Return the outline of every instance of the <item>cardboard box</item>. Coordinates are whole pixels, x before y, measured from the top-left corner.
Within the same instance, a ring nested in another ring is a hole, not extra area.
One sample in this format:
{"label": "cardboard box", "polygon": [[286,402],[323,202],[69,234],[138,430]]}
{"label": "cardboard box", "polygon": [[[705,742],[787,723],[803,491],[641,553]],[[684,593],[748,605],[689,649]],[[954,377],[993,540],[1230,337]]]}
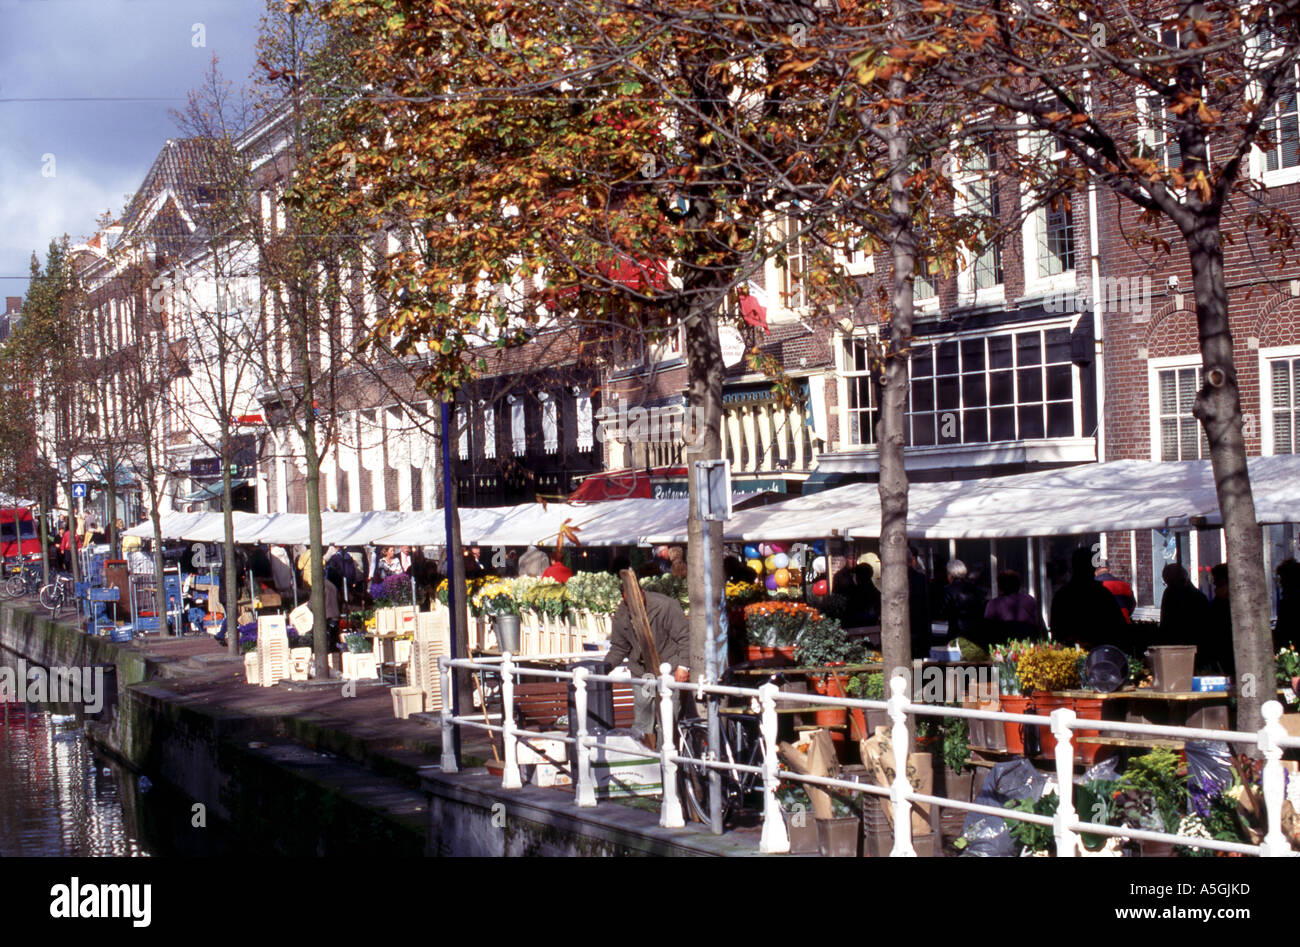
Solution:
{"label": "cardboard box", "polygon": [[[559,739],[520,738],[517,744],[517,761],[519,765],[531,765],[564,763],[568,756],[568,745]],[[556,736],[567,736],[567,734],[556,734]]]}
{"label": "cardboard box", "polygon": [[651,753],[640,741],[628,734],[611,732],[596,736],[592,769],[596,795],[606,797],[641,796],[656,796],[662,794],[662,774],[659,757]]}

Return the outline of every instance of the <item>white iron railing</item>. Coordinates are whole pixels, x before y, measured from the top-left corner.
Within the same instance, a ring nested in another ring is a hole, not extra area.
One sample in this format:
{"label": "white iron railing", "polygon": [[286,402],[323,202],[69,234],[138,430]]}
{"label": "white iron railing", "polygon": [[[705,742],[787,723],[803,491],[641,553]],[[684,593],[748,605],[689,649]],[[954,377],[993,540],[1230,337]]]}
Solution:
{"label": "white iron railing", "polygon": [[[1079,729],[1092,733],[1103,731],[1187,740],[1205,740],[1258,746],[1265,759],[1262,784],[1266,812],[1264,841],[1256,845],[1099,824],[1080,820],[1073,806],[1075,711],[1065,708],[1052,711],[1050,717],[979,710],[908,701],[905,695],[906,683],[900,676],[889,681],[892,695],[887,702],[781,691],[771,682],[756,688],[675,682],[670,665],[664,664],[657,680],[662,739],[658,743],[662,778],[661,827],[680,828],[685,825],[677,784],[678,764],[761,775],[764,802],[760,852],[788,853],[790,840],[775,793],[780,780],[889,797],[893,808],[894,842],[890,857],[913,857],[911,803],[918,802],[1053,827],[1057,856],[1074,857],[1079,833],[1172,843],[1184,846],[1266,857],[1295,856],[1281,828],[1285,778],[1281,758],[1285,748],[1300,748],[1300,738],[1289,736],[1280,723],[1282,706],[1273,700],[1263,706],[1265,724],[1257,733],[1085,719]],[[454,728],[461,725],[503,734],[503,789],[523,787],[518,761],[519,739],[550,739],[576,746],[577,765],[573,774],[575,804],[581,808],[597,806],[592,764],[596,741],[587,731],[587,687],[592,683],[627,684],[630,678],[596,674],[583,667],[568,671],[516,666],[513,655],[472,659],[438,658],[442,681],[442,770],[455,773]],[[915,792],[906,777],[910,743],[907,715],[957,717],[1050,727],[1057,741],[1054,757],[1058,806],[1054,817],[983,805]],[[866,710],[887,710],[891,719],[895,778],[889,789],[860,782],[778,771],[777,705],[782,702]],[[676,753],[673,692],[690,691],[701,701],[706,694],[746,698],[758,709],[764,754],[762,767],[684,757]],[[571,681],[575,690],[576,737],[519,728],[514,721],[514,680],[516,676]],[[454,670],[497,671],[501,676],[503,710],[501,724],[453,713],[451,703]],[[546,656],[570,661],[591,656],[591,652]]]}

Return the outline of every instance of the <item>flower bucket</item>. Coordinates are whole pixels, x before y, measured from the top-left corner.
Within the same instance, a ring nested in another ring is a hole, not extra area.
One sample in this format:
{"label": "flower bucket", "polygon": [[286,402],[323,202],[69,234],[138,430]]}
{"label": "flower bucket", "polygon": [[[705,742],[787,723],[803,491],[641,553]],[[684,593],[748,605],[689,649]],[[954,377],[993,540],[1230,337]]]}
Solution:
{"label": "flower bucket", "polygon": [[[818,726],[829,728],[846,726],[847,720],[847,708],[838,707],[815,711],[815,721]],[[830,696],[841,697],[845,696],[839,683],[838,675],[833,674],[814,678],[814,685],[817,693]],[[832,742],[843,740],[843,732],[831,731]]]}
{"label": "flower bucket", "polygon": [[1148,649],[1147,654],[1151,661],[1154,680],[1154,690],[1158,692],[1184,692],[1191,691],[1195,657],[1197,648],[1193,645],[1175,645],[1173,646],[1154,646]]}
{"label": "flower bucket", "polygon": [[[1098,744],[1081,744],[1077,742],[1080,737],[1097,737],[1100,731],[1075,729],[1075,759],[1088,765],[1094,762],[1098,752],[1102,747]],[[1076,714],[1079,719],[1102,720],[1102,711],[1105,701],[1099,698],[1076,698],[1074,702]]]}
{"label": "flower bucket", "polygon": [[[1003,725],[1007,752],[1021,756],[1024,752],[1024,747],[1020,732],[1020,724],[1006,721]],[[1028,698],[1022,695],[1002,695],[1000,699],[1002,712],[1017,714],[1025,713],[1028,702]]]}
{"label": "flower bucket", "polygon": [[[1039,715],[1049,717],[1052,711],[1071,706],[1071,698],[1057,696],[1042,695],[1034,697],[1034,701]],[[1048,723],[1044,723],[1038,727],[1043,756],[1050,757],[1054,755],[1057,745],[1057,740]]]}
{"label": "flower bucket", "polygon": [[513,614],[502,614],[494,616],[494,623],[499,646],[502,652],[508,651],[514,654],[519,653],[521,640],[521,627],[520,616]]}
{"label": "flower bucket", "polygon": [[746,656],[746,661],[757,661],[764,659],[764,648],[760,645],[747,645]]}

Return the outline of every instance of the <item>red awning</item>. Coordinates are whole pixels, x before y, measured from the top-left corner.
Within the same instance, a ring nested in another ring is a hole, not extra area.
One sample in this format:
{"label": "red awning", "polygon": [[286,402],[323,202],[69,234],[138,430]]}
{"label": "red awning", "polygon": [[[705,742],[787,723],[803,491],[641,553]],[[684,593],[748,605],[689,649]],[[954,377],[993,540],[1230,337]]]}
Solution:
{"label": "red awning", "polygon": [[579,487],[568,498],[569,502],[588,502],[653,497],[652,489],[654,481],[670,478],[684,478],[687,472],[685,467],[661,467],[650,469],[628,469],[595,474],[585,478]]}

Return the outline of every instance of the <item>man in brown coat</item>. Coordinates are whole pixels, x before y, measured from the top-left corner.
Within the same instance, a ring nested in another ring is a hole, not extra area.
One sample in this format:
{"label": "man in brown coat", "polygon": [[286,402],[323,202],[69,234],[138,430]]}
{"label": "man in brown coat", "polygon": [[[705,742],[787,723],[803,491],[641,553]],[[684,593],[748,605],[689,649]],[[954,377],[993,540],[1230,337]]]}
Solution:
{"label": "man in brown coat", "polygon": [[[652,743],[657,719],[657,697],[659,668],[650,666],[652,660],[643,637],[634,624],[624,591],[624,602],[614,614],[611,623],[611,647],[604,660],[615,668],[626,661],[633,678],[644,678],[648,673],[656,679],[648,683],[638,681],[633,687],[635,720],[634,730],[638,736]],[[677,601],[662,594],[641,589],[641,594],[660,661],[673,666],[675,680],[682,682],[689,681],[689,625],[681,606]],[[675,714],[679,703],[679,697],[675,691],[673,700]]]}

